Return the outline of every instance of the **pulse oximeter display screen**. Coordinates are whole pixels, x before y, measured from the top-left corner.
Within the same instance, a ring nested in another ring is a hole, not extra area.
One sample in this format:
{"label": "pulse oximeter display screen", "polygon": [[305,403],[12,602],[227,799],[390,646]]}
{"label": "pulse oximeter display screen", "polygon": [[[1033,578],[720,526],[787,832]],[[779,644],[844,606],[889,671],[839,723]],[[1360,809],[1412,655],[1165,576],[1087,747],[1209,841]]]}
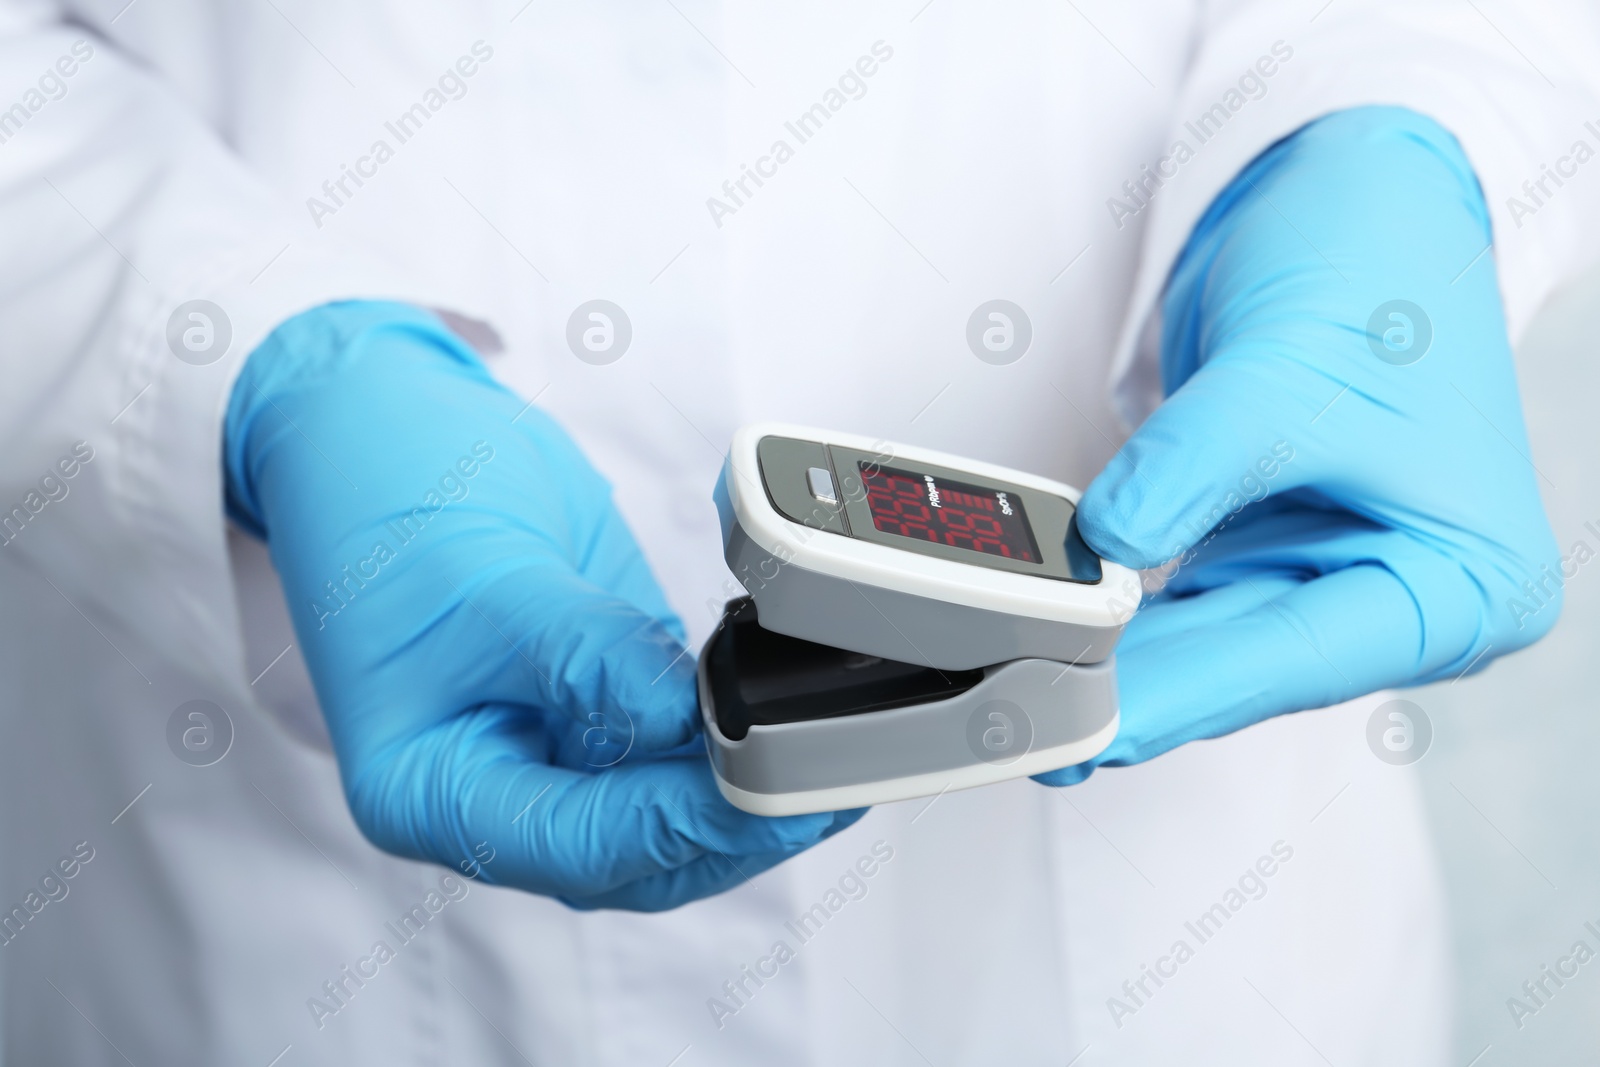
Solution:
{"label": "pulse oximeter display screen", "polygon": [[858,465],[866,489],[867,501],[876,531],[1036,564],[1042,559],[1020,498],[1005,492],[902,469],[885,468],[861,461]]}

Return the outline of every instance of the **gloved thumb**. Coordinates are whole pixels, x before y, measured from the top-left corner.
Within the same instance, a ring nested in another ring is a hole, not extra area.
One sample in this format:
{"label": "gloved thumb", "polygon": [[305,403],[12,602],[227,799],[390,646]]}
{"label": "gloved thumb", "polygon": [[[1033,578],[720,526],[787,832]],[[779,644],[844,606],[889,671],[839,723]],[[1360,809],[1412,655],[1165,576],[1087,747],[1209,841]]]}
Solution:
{"label": "gloved thumb", "polygon": [[1176,558],[1252,502],[1305,481],[1306,464],[1295,460],[1311,444],[1306,433],[1311,416],[1286,385],[1282,371],[1301,369],[1283,354],[1270,357],[1276,368],[1247,353],[1222,354],[1200,368],[1152,414],[1086,490],[1077,508],[1079,529],[1087,543],[1103,557],[1131,567],[1152,568]]}
{"label": "gloved thumb", "polygon": [[454,623],[484,639],[476,643],[493,661],[483,664],[485,685],[477,700],[538,705],[583,727],[584,745],[605,753],[667,751],[692,739],[700,729],[694,657],[663,619],[554,562],[527,559],[508,572],[491,566],[460,581]]}

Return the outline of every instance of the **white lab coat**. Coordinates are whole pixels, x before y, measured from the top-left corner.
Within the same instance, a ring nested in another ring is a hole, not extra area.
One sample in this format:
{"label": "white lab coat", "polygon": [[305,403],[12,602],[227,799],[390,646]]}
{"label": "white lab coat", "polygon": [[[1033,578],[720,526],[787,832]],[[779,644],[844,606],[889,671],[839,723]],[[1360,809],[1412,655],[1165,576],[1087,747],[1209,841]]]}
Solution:
{"label": "white lab coat", "polygon": [[[1146,326],[1166,270],[1198,212],[1252,154],[1320,113],[1365,102],[1404,103],[1435,116],[1462,138],[1489,195],[1512,328],[1582,261],[1600,184],[1596,162],[1514,218],[1505,203],[1598,120],[1594,17],[1575,2],[1500,7],[1442,2],[927,4],[554,3],[322,4],[307,0],[7,0],[0,4],[0,109],[20,102],[0,145],[0,505],[44,501],[0,550],[4,743],[0,747],[0,905],[38,905],[1,950],[8,1064],[683,1064],[1312,1062],[1438,1064],[1450,1059],[1448,956],[1437,874],[1412,770],[1379,763],[1362,740],[1371,701],[1276,721],[1060,792],[1023,782],[876,809],[852,830],[742,888],[664,915],[588,914],[474,881],[405,943],[388,926],[437,887],[440,869],[383,856],[357,834],[265,552],[223,521],[219,416],[241,358],[286,315],[334,298],[393,296],[462,315],[498,375],[562,419],[602,469],[696,642],[729,592],[709,491],[731,430],[755,418],[788,418],[944,448],[1085,484],[1155,397]],[[1124,191],[1279,42],[1291,52],[1150,199]],[[1032,348],[1009,367],[980,363],[964,341],[967,316],[994,297],[1018,302],[1032,319]],[[620,303],[633,323],[632,348],[610,366],[579,361],[564,341],[570,311],[594,297]],[[199,297],[225,308],[233,338],[224,358],[201,367],[174,358],[164,334],[173,307]],[[195,698],[223,706],[235,735],[220,763],[187,766],[167,746],[168,717]],[[787,129],[879,43],[875,67],[803,144]],[[1188,929],[1266,856],[1274,873],[1203,943]],[[91,450],[58,499],[27,495],[80,440]],[[785,923],[837,901],[826,927],[803,940]],[[874,872],[858,900],[836,891],[863,856]],[[80,842],[93,857],[28,897]],[[403,143],[385,123],[437,102]],[[384,965],[361,963],[379,939],[404,946]],[[769,175],[730,199],[744,163]],[[781,139],[793,157],[762,163]]]}

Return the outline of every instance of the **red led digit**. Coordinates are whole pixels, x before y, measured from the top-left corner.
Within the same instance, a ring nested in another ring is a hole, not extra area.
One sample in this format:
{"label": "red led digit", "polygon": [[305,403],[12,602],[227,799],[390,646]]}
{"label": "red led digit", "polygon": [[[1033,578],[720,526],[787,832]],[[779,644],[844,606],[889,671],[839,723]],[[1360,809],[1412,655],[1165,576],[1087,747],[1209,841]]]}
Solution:
{"label": "red led digit", "polygon": [[908,537],[933,540],[935,535],[929,524],[932,516],[926,501],[925,489],[922,482],[912,478],[885,472],[881,475],[868,478],[869,489],[868,500],[876,529]]}
{"label": "red led digit", "polygon": [[960,510],[946,503],[940,519],[946,528],[945,544],[1010,558],[1012,554],[1011,549],[1004,539],[1004,532],[999,522],[991,516]]}
{"label": "red led digit", "polygon": [[899,528],[898,532],[904,536],[921,537],[932,540],[936,537],[929,524],[932,518],[931,511],[927,505],[916,501],[909,501],[903,498],[895,498],[892,502],[891,519]]}
{"label": "red led digit", "polygon": [[927,541],[973,552],[1033,563],[1038,562],[1037,549],[1021,503],[1015,491],[1002,491],[950,481],[911,471],[888,469],[863,463],[858,465],[867,489],[867,506],[877,531],[920,541]]}
{"label": "red led digit", "polygon": [[[995,518],[985,515],[973,516],[973,527],[975,538],[975,547],[980,551],[996,553],[1011,559],[1013,554],[1010,546],[1006,541],[1001,523]],[[1024,548],[1019,548],[1019,554],[1022,559],[1032,562],[1032,555]]]}

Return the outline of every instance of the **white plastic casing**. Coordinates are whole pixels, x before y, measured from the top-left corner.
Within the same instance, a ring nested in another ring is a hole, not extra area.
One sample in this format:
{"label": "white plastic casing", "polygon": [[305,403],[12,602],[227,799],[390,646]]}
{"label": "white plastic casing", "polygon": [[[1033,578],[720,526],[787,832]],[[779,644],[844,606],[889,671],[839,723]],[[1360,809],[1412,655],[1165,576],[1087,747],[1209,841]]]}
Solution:
{"label": "white plastic casing", "polygon": [[771,421],[745,426],[734,433],[724,480],[728,499],[745,534],[762,549],[803,570],[936,601],[1029,618],[1093,628],[1120,629],[1140,604],[1140,586],[1137,571],[1102,559],[1102,580],[1094,584],[1074,583],[942,559],[850,537],[818,531],[793,522],[776,511],[764,490],[757,452],[758,443],[768,435],[838,445],[885,456],[885,463],[932,464],[1060,496],[1076,504],[1082,493],[1068,485],[1028,473],[925,448],[889,443],[864,436]]}
{"label": "white plastic casing", "polygon": [[964,767],[834,787],[778,793],[761,793],[744,790],[715,774],[716,785],[725,799],[745,812],[770,817],[844,810],[937,795],[1049,772],[1084,762],[1105,750],[1116,737],[1121,718],[1115,715],[1106,725],[1079,741],[1055,747],[1030,751],[1013,763],[995,765],[975,760]]}

